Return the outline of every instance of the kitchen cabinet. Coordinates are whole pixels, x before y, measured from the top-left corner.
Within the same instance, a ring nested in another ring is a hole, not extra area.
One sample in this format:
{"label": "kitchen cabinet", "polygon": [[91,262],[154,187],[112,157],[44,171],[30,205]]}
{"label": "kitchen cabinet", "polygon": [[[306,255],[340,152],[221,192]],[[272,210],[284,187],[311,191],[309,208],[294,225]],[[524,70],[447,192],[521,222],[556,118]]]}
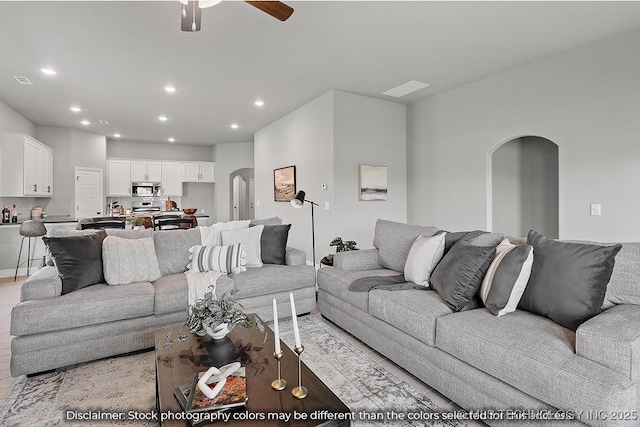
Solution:
{"label": "kitchen cabinet", "polygon": [[130,178],[132,182],[152,182],[157,183],[162,181],[162,162],[135,161],[131,160],[130,163]]}
{"label": "kitchen cabinet", "polygon": [[128,160],[107,160],[107,197],[114,197],[131,196],[131,162]]}
{"label": "kitchen cabinet", "polygon": [[2,154],[0,167],[1,171],[0,184],[1,182],[0,197],[49,197],[53,196],[53,150],[45,145],[27,135],[17,134],[0,134],[0,150]]}
{"label": "kitchen cabinet", "polygon": [[215,182],[214,174],[214,170],[215,162],[182,162],[182,182],[207,182],[211,183]]}
{"label": "kitchen cabinet", "polygon": [[162,162],[161,167],[161,172],[162,196],[182,196],[182,186],[181,167],[181,163],[175,162]]}

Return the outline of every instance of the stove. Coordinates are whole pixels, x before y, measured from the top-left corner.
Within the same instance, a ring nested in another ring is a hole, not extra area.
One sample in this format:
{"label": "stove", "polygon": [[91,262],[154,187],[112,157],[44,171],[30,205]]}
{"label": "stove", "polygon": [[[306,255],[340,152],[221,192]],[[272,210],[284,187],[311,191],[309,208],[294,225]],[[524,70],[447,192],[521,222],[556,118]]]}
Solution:
{"label": "stove", "polygon": [[132,201],[132,213],[154,213],[161,212],[161,202],[153,200],[150,201],[146,200],[141,201]]}

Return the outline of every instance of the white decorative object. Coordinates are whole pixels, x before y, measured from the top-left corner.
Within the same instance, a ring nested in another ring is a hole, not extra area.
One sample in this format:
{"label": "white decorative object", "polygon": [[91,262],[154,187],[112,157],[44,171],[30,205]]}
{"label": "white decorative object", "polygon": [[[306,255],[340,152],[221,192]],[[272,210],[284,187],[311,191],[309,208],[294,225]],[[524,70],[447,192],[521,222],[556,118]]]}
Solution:
{"label": "white decorative object", "polygon": [[275,348],[275,353],[280,353],[281,351],[279,332],[278,318],[277,305],[275,297],[273,300],[273,309],[274,325],[273,332],[274,330]]}
{"label": "white decorative object", "polygon": [[[226,378],[240,368],[241,364],[238,362],[234,362],[219,368],[212,367],[207,370],[203,376],[199,379],[198,384],[199,388],[205,396],[211,399],[215,398],[220,392],[226,383]],[[217,383],[212,390],[208,385],[215,382]]]}
{"label": "white decorative object", "polygon": [[293,323],[294,333],[295,347],[301,348],[301,342],[296,312],[294,298],[292,293],[290,291],[290,300],[292,319]]}
{"label": "white decorative object", "polygon": [[219,325],[214,329],[209,326],[204,324],[202,325],[207,335],[216,340],[224,339],[230,331],[229,326],[228,328],[228,323],[224,323]]}

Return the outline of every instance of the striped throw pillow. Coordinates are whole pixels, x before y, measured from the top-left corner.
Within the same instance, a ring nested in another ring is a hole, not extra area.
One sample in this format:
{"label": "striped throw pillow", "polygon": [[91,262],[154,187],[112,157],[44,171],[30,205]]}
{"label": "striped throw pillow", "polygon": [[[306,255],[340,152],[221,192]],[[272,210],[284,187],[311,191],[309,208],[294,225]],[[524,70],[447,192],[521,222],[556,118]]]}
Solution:
{"label": "striped throw pillow", "polygon": [[227,274],[231,273],[235,274],[246,271],[246,261],[245,252],[242,244],[239,243],[227,246],[210,246],[194,245],[188,250],[191,254],[189,258],[190,262],[187,268],[192,272],[202,272],[215,271]]}

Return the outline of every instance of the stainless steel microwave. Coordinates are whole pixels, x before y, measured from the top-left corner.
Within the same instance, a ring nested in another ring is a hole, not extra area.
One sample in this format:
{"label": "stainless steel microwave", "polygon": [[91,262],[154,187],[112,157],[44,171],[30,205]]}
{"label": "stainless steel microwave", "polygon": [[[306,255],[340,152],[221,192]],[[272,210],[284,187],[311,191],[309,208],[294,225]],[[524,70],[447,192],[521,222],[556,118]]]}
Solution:
{"label": "stainless steel microwave", "polygon": [[161,183],[132,183],[132,196],[150,197],[157,196],[161,196]]}

